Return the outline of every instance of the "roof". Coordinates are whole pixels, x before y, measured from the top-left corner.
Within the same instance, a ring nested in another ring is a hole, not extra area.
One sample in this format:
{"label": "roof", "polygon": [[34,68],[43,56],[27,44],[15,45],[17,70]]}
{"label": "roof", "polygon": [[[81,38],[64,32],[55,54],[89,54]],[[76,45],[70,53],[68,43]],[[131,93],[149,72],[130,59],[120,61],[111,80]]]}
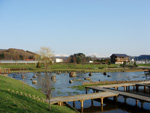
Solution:
{"label": "roof", "polygon": [[112,54],[111,57],[113,55],[119,57],[128,57],[128,55],[124,54]]}

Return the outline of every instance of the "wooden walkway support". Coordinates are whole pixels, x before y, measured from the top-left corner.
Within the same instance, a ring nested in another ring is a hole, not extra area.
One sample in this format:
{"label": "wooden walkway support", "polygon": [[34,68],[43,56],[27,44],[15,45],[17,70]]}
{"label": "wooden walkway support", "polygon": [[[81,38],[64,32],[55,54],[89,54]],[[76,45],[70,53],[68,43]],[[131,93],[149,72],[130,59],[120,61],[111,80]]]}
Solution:
{"label": "wooden walkway support", "polygon": [[[117,84],[105,85],[98,86],[96,87],[107,88],[115,88],[116,92],[117,91],[119,87],[124,87],[124,91],[126,91],[128,89],[129,90],[131,85],[132,87],[133,85],[133,89],[135,89],[136,84],[149,84],[150,86],[150,81],[141,81],[143,82],[130,83]],[[86,92],[87,92],[87,91],[86,90]]]}
{"label": "wooden walkway support", "polygon": [[[82,109],[84,105],[83,105],[85,100],[87,100],[92,99],[90,100],[97,99],[101,99],[101,106],[103,106],[103,102],[104,98],[113,97],[119,96],[118,95],[118,94],[110,92],[102,92],[98,93],[90,94],[76,95],[70,96],[58,97],[54,97],[50,99],[50,103],[53,104],[57,104],[61,106],[63,102],[73,102],[74,103],[76,101],[80,101],[81,103],[81,107]],[[49,101],[47,100],[46,100],[47,102]]]}
{"label": "wooden walkway support", "polygon": [[139,86],[144,86],[144,92],[148,92],[147,91],[146,87],[148,87],[149,91],[150,94],[150,84],[148,83],[137,83],[139,84],[135,84],[136,88],[136,92],[137,91],[139,90]]}
{"label": "wooden walkway support", "polygon": [[[94,86],[87,86],[86,89],[91,89],[95,91],[95,90],[98,91],[103,91],[115,93],[119,95],[119,96],[123,96],[125,99],[124,101],[126,102],[126,98],[132,98],[136,100],[136,104],[137,106],[139,100],[141,103],[141,108],[143,108],[143,103],[146,102],[150,103],[150,97],[136,94],[127,92],[113,90],[111,89],[107,89],[102,87]],[[115,101],[117,101],[117,98],[114,98]]]}
{"label": "wooden walkway support", "polygon": [[10,74],[10,68],[0,68],[0,74]]}
{"label": "wooden walkway support", "polygon": [[89,82],[83,82],[82,85],[90,85],[103,84],[117,84],[130,83],[134,83],[143,82],[147,80],[134,80],[132,81],[103,81]]}

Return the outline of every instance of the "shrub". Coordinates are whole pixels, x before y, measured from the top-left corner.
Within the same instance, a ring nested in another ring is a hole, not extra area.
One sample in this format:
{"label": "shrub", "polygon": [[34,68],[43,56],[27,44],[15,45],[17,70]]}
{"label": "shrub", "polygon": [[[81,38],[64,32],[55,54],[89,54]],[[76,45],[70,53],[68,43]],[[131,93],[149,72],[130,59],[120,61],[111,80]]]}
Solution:
{"label": "shrub", "polygon": [[36,68],[41,68],[40,63],[39,61],[36,66]]}

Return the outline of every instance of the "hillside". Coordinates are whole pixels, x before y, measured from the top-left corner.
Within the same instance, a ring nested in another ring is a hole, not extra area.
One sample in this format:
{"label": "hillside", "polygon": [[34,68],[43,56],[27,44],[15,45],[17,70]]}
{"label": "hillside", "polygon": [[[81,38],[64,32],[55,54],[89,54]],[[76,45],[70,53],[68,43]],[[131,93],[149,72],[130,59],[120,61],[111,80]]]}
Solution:
{"label": "hillside", "polygon": [[[45,96],[45,95],[39,91],[29,86],[21,81],[17,80],[7,77],[1,76],[0,74],[0,113],[35,113],[49,113],[48,108],[48,104],[44,102],[38,100],[37,98],[41,99],[46,97]],[[51,108],[51,113],[74,113],[76,112],[67,107],[63,106],[52,105]]]}
{"label": "hillside", "polygon": [[21,49],[10,48],[8,49],[0,49],[0,60],[22,60],[31,59],[35,59],[36,53],[34,53],[30,51],[26,50],[28,51],[25,51]]}

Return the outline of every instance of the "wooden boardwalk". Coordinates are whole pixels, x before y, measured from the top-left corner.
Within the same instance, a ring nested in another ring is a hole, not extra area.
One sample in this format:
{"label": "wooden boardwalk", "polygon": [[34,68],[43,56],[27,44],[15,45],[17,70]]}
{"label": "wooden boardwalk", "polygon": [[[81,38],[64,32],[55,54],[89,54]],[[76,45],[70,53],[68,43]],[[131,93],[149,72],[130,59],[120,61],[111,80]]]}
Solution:
{"label": "wooden boardwalk", "polygon": [[[144,81],[142,82],[132,83],[116,84],[111,85],[97,86],[87,86],[86,88],[86,92],[87,94],[87,89],[92,89],[94,93],[90,94],[77,95],[69,96],[57,97],[53,97],[50,99],[50,103],[53,104],[57,104],[61,106],[64,102],[73,102],[73,105],[75,105],[75,101],[80,101],[81,103],[81,108],[83,108],[83,103],[86,99],[87,100],[91,99],[91,104],[93,104],[93,99],[100,99],[101,101],[101,107],[103,107],[103,99],[105,98],[114,97],[114,101],[115,99],[117,102],[117,98],[119,95],[124,97],[125,104],[126,102],[126,98],[131,98],[136,99],[136,105],[138,105],[138,101],[142,102],[141,103],[141,107],[143,108],[143,103],[146,102],[150,103],[150,99],[149,96],[146,96],[132,93],[126,92],[125,91],[127,90],[122,91],[118,91],[118,87],[124,87],[126,90],[126,87],[134,86],[134,87],[139,85],[141,86],[145,85],[143,86],[148,86],[149,88],[150,81]],[[110,88],[115,88],[115,90],[109,89]],[[49,100],[46,100],[46,102],[49,102]],[[101,92],[98,91],[103,91]],[[95,93],[96,92],[98,93]]]}
{"label": "wooden boardwalk", "polygon": [[147,90],[146,87],[148,87],[149,91],[150,94],[150,83],[137,83],[136,85],[135,83],[136,89],[137,92],[140,86],[144,86],[144,92],[148,91]]}
{"label": "wooden boardwalk", "polygon": [[[83,107],[83,102],[86,100],[93,99],[91,100],[96,99],[101,99],[101,105],[103,105],[103,99],[105,98],[118,96],[118,94],[111,92],[102,92],[98,93],[88,94],[78,95],[68,96],[58,97],[54,97],[50,99],[50,103],[53,104],[57,103],[58,105],[62,105],[63,102],[70,102],[74,101],[72,102],[76,101],[80,101],[81,103],[81,107]],[[46,100],[47,102],[49,101],[47,100]]]}
{"label": "wooden boardwalk", "polygon": [[101,88],[101,87],[90,86],[86,88],[93,89],[99,91],[105,91],[115,93],[121,96],[127,97],[139,100],[145,102],[149,102],[150,104],[150,98],[146,96],[136,94],[127,92],[119,91],[114,90],[110,89]]}
{"label": "wooden boardwalk", "polygon": [[144,81],[135,83],[130,83],[116,84],[106,85],[98,86],[96,87],[109,88],[115,88],[115,90],[118,90],[119,87],[124,87],[124,91],[126,91],[127,87],[133,86],[134,88],[136,85],[137,84],[150,84],[150,81]]}
{"label": "wooden boardwalk", "polygon": [[[123,86],[124,88],[124,85],[127,86],[134,86],[132,85],[137,86],[146,86],[144,87],[148,86],[149,87],[150,85],[149,84],[150,82],[148,81],[146,82],[145,82],[133,84],[129,83],[131,84],[118,84],[119,85],[115,84],[117,85],[112,85],[98,86],[87,86],[86,88],[86,92],[87,94],[87,89],[92,89],[94,93],[97,92],[102,91],[107,92],[111,92],[117,94],[119,95],[117,96],[123,96],[124,98],[125,104],[126,102],[126,98],[131,98],[136,100],[136,105],[138,105],[138,101],[142,102],[141,103],[141,108],[143,108],[143,103],[147,102],[150,103],[150,97],[145,95],[141,95],[133,93],[123,91],[119,91],[115,88],[116,90],[109,89],[107,88],[117,87],[121,87]],[[116,100],[117,102],[117,98],[113,98]]]}

